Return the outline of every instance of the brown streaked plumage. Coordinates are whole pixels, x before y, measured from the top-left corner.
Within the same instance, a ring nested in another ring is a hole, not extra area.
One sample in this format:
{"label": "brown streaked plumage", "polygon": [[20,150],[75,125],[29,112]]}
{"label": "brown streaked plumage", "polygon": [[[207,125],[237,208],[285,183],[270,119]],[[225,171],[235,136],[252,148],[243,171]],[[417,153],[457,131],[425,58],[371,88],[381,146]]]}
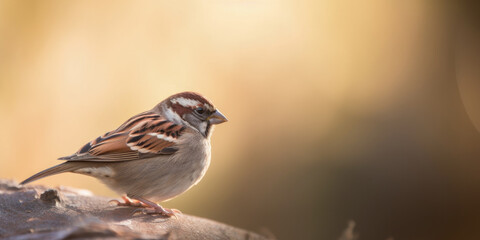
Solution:
{"label": "brown streaked plumage", "polygon": [[210,138],[212,125],[228,121],[208,100],[199,94],[191,92],[183,92],[169,97],[150,110],[139,114],[131,118],[115,130],[98,137],[81,147],[76,153],[58,159],[67,161],[66,162],[40,172],[20,183],[24,184],[48,176],[65,172],[73,172],[96,177],[108,186],[121,194],[125,194],[130,198],[135,199],[150,207],[148,213],[158,213],[169,216],[174,215],[173,211],[152,204],[151,200],[159,202],[170,199],[184,192],[197,183],[204,175],[210,163]]}

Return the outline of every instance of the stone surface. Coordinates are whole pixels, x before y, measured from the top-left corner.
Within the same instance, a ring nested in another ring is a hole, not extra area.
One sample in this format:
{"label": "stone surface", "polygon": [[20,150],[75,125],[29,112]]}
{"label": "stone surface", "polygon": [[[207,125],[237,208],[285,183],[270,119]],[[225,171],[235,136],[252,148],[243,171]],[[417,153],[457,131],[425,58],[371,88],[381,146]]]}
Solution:
{"label": "stone surface", "polygon": [[109,199],[102,197],[94,196],[88,191],[64,187],[53,189],[35,185],[20,186],[12,181],[0,179],[0,238],[16,240],[25,239],[88,239],[92,238],[109,239],[209,239],[268,239],[263,236],[207,219],[181,214],[176,218],[168,218],[156,215],[137,214],[131,215],[135,208],[113,206],[108,204]]}

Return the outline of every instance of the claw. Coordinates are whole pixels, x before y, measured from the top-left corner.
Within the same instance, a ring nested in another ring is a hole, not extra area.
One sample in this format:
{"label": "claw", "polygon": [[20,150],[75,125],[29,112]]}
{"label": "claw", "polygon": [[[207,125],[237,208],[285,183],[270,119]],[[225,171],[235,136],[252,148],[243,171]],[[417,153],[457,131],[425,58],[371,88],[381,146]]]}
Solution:
{"label": "claw", "polygon": [[133,216],[138,213],[144,213],[144,210],[146,209],[138,209],[140,208],[133,210],[131,214]]}
{"label": "claw", "polygon": [[117,205],[115,206],[141,207],[132,211],[132,216],[138,213],[149,214],[159,214],[168,217],[173,217],[177,218],[176,214],[182,214],[181,210],[176,209],[172,209],[164,208],[157,204],[148,200],[142,198],[138,198],[132,199],[126,196],[122,196],[122,198],[125,202],[123,203],[118,200],[111,200],[107,203],[112,204],[112,203]]}
{"label": "claw", "polygon": [[172,209],[174,208],[170,209],[173,213],[178,214],[183,214],[180,210],[176,209]]}
{"label": "claw", "polygon": [[114,204],[116,206],[122,206],[120,205],[124,204],[119,201],[114,199],[109,201],[108,200],[108,205],[113,205]]}
{"label": "claw", "polygon": [[159,214],[163,216],[169,217],[173,217],[177,218],[177,215],[175,214],[181,214],[180,211],[174,211],[170,209],[167,209],[163,208],[163,210],[159,210],[155,208],[145,208],[143,209],[136,209],[133,211],[132,212],[132,216],[139,213],[146,214]]}
{"label": "claw", "polygon": [[159,206],[159,208],[147,208],[142,211],[145,214],[159,214],[164,216],[171,217],[173,216],[176,217],[175,212],[169,209],[163,208]]}
{"label": "claw", "polygon": [[177,218],[176,214],[181,214],[181,211],[180,211],[176,209],[172,209],[164,208],[157,204],[148,200],[142,198],[138,198],[139,202],[147,206],[143,209],[136,209],[133,213],[132,215],[137,214],[135,213],[141,212],[145,214],[158,214],[169,217],[173,217]]}
{"label": "claw", "polygon": [[122,198],[124,201],[124,203],[123,203],[118,200],[111,200],[107,203],[109,204],[113,204],[112,203],[116,204],[116,206],[120,206],[135,207],[148,207],[150,206],[142,202],[137,200],[133,200],[125,196],[122,196]]}

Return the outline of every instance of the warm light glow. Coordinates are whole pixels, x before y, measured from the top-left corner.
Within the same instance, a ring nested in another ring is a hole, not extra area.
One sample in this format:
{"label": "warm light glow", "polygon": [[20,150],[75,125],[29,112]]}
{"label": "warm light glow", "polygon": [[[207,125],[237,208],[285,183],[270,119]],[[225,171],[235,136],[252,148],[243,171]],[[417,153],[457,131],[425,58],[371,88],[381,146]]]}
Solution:
{"label": "warm light glow", "polygon": [[[230,121],[215,128],[212,139],[212,164],[203,181],[186,193],[166,204],[186,212],[253,229],[264,225],[281,239],[337,239],[349,219],[355,220],[362,239],[387,239],[387,232],[397,239],[397,227],[417,225],[401,222],[416,218],[440,229],[449,229],[426,216],[443,216],[459,223],[446,235],[459,240],[471,231],[460,228],[463,223],[450,206],[460,206],[453,196],[477,196],[480,149],[478,135],[473,126],[480,126],[478,67],[473,49],[478,49],[477,28],[471,26],[457,32],[452,29],[458,19],[451,5],[424,0],[390,1],[371,0],[363,1],[257,1],[251,0],[169,1],[16,1],[0,1],[0,177],[20,181],[39,171],[58,163],[57,158],[71,154],[88,141],[117,127],[131,116],[149,109],[169,95],[183,91],[197,91],[208,97]],[[92,178],[75,174],[62,174],[37,181],[50,186],[67,185],[91,190],[96,194],[113,197],[119,196]],[[403,239],[431,239],[432,231],[404,230]],[[469,212],[470,205],[462,205],[461,212]],[[477,203],[480,199],[472,197],[468,203]],[[448,209],[441,214],[436,209]],[[472,226],[466,219],[465,226]]]}

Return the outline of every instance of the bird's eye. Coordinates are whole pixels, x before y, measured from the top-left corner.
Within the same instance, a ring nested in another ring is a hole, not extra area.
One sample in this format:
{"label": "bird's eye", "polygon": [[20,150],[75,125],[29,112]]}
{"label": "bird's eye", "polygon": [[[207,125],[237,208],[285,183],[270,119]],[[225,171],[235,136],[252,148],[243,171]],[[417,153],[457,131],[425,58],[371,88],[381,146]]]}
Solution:
{"label": "bird's eye", "polygon": [[202,114],[206,111],[201,107],[199,107],[194,110],[199,114]]}

